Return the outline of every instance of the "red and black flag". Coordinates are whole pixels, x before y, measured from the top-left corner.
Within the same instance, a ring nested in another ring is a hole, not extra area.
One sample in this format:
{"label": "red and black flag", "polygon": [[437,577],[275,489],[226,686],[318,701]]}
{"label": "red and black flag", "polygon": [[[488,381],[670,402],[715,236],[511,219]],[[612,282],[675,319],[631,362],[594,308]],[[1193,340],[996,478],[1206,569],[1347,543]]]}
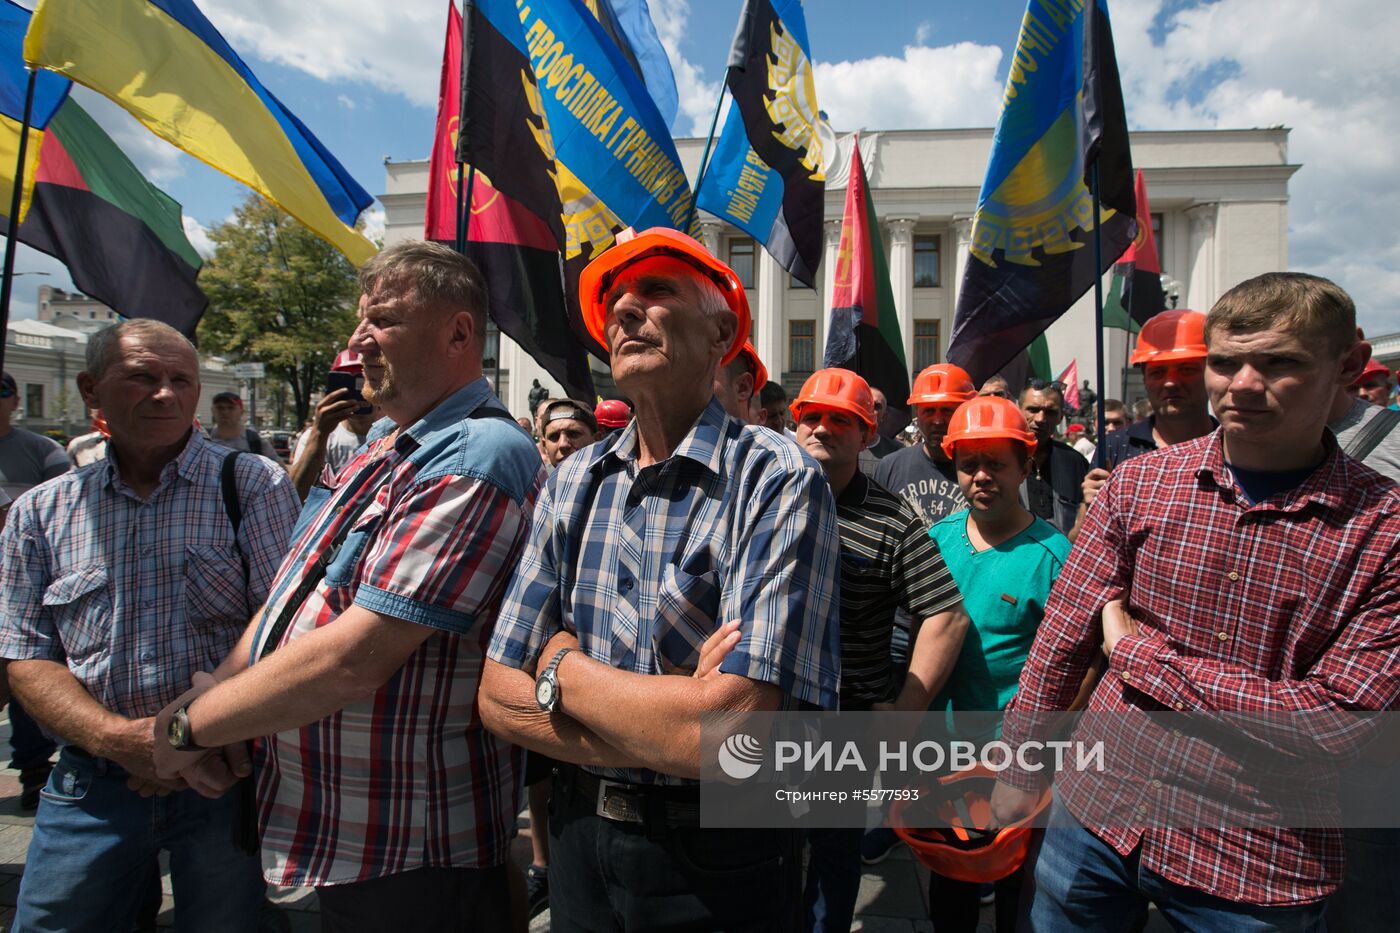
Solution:
{"label": "red and black flag", "polygon": [[834,279],[831,314],[823,365],[851,370],[862,376],[873,387],[880,388],[892,405],[903,408],[910,391],[908,370],[882,242],[858,144],[854,143]]}
{"label": "red and black flag", "polygon": [[[1048,4],[1029,0],[1011,65],[987,171],[974,217],[968,258],[958,299],[948,358],[968,371],[978,385],[1004,366],[1086,292],[1119,257],[1136,236],[1135,205],[1127,123],[1105,0],[1088,0],[1076,12],[1074,4]],[[1101,204],[1096,218],[1090,184],[1096,171]],[[1101,261],[1094,263],[1094,225],[1100,226]]]}
{"label": "red and black flag", "polygon": [[1139,169],[1136,178],[1136,212],[1138,228],[1137,236],[1114,268],[1114,275],[1122,280],[1120,304],[1139,327],[1166,308],[1166,299],[1161,283],[1161,269],[1152,227],[1150,210],[1143,174]]}
{"label": "red and black flag", "polygon": [[[466,253],[480,269],[487,283],[490,315],[495,324],[556,380],[572,398],[592,398],[596,395],[583,346],[570,327],[558,245],[563,228],[551,228],[545,217],[560,221],[556,194],[551,213],[539,215],[499,191],[485,172],[478,167],[470,181]],[[435,141],[431,159],[425,238],[449,243],[456,241],[459,198],[457,170],[462,83],[463,23],[454,1],[449,0],[448,26],[440,89],[440,102]],[[491,57],[490,36],[478,38],[473,60],[480,64]],[[540,150],[532,140],[520,158]]]}
{"label": "red and black flag", "polygon": [[16,234],[19,241],[61,260],[78,289],[124,316],[158,319],[191,336],[209,301],[196,282],[202,260],[185,235],[180,204],[149,182],[89,115],[70,96],[50,121],[41,148],[31,206]]}

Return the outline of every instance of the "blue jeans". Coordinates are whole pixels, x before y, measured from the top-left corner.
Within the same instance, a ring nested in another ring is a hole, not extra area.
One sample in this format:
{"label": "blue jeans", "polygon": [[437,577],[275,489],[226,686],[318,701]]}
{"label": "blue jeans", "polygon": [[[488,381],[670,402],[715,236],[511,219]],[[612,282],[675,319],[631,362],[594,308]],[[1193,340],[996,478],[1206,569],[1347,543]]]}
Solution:
{"label": "blue jeans", "polygon": [[860,851],[864,829],[813,829],[808,831],[809,853],[804,899],[805,929],[814,933],[848,932],[851,926],[862,874]]}
{"label": "blue jeans", "polygon": [[189,790],[162,797],[143,798],[126,787],[127,773],[116,764],[64,748],[52,772],[36,816],[12,932],[61,931],[68,933],[102,933],[130,929],[141,899],[148,890],[150,872],[160,849],[169,852],[177,929],[221,933],[254,932],[265,891],[258,858],[237,851],[230,840],[235,800],[232,794],[210,801]]}
{"label": "blue jeans", "polygon": [[1141,864],[1141,846],[1125,857],[1087,830],[1056,800],[1053,804],[1035,872],[1037,888],[1030,918],[1035,933],[1083,933],[1131,930],[1152,901],[1174,929],[1203,933],[1263,933],[1268,932],[1325,933],[1323,916],[1326,900],[1291,907],[1268,907],[1237,903],[1170,881]]}

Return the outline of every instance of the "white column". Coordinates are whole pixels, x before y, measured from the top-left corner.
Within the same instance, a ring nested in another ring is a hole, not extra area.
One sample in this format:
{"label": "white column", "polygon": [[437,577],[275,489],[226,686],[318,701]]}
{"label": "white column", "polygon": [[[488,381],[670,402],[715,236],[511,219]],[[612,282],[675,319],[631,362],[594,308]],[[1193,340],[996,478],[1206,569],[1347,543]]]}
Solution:
{"label": "white column", "polygon": [[701,242],[710,253],[717,258],[720,258],[721,235],[723,227],[721,222],[713,220],[702,220],[699,225]]}
{"label": "white column", "polygon": [[885,222],[891,237],[889,273],[900,329],[904,344],[905,361],[912,361],[914,288],[913,283],[913,233],[918,217],[895,216],[887,218]]}
{"label": "white column", "polygon": [[1190,239],[1189,254],[1191,258],[1187,282],[1187,291],[1178,306],[1206,312],[1218,296],[1215,256],[1216,248],[1215,237],[1218,212],[1218,203],[1209,203],[1193,207],[1184,211],[1190,225]]}
{"label": "white column", "polygon": [[818,304],[821,319],[816,326],[816,353],[819,359],[826,354],[826,328],[832,324],[832,298],[836,292],[836,259],[841,247],[841,220],[827,220],[822,225],[822,299]]}
{"label": "white column", "polygon": [[760,244],[756,249],[758,256],[757,283],[757,308],[751,309],[754,316],[752,341],[759,356],[768,370],[770,380],[781,383],[782,373],[786,366],[784,339],[785,324],[783,302],[788,272],[777,263]]}
{"label": "white column", "polygon": [[[955,215],[950,224],[953,242],[954,268],[949,290],[951,297],[949,305],[949,325],[956,308],[969,255],[969,248],[973,224],[973,217],[964,215],[960,216]],[[944,340],[946,348],[947,334]]]}

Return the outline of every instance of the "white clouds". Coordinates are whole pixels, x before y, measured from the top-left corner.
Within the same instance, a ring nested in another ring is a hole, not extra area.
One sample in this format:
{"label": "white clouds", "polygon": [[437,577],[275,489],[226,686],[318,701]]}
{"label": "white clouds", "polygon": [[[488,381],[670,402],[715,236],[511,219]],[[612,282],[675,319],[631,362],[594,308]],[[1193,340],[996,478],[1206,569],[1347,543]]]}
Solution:
{"label": "white clouds", "polygon": [[1341,0],[1323,5],[1304,0],[1222,0],[1181,10],[1163,18],[1160,42],[1153,43],[1147,28],[1160,17],[1161,2],[1116,7],[1114,27],[1130,118],[1135,127],[1150,128],[1290,126],[1289,161],[1304,165],[1290,183],[1290,267],[1333,277],[1355,297],[1363,325],[1372,333],[1400,331],[1400,238],[1394,218],[1400,214],[1400,191],[1394,183],[1400,128],[1396,118],[1400,65],[1392,53],[1400,44],[1400,25],[1388,4],[1377,0]]}
{"label": "white clouds", "polygon": [[884,56],[844,62],[816,62],[815,77],[818,100],[838,131],[866,127],[874,129],[986,126],[995,121],[1002,90],[996,74],[1003,53],[997,48],[965,42],[937,48],[908,46],[899,58]]}
{"label": "white clouds", "polygon": [[363,82],[403,96],[418,106],[436,107],[447,13],[445,0],[341,0],[335,3],[310,3],[299,0],[202,0],[200,7],[234,48],[265,60],[287,65],[326,81]]}
{"label": "white clouds", "polygon": [[348,110],[354,111],[357,105],[354,99],[344,94],[339,94],[336,99],[341,106]]}
{"label": "white clouds", "polygon": [[915,32],[915,46],[921,46],[926,45],[933,32],[933,26],[932,22],[927,20],[919,23]]}
{"label": "white clouds", "polygon": [[195,219],[187,215],[182,215],[182,224],[186,236],[197,253],[204,259],[209,259],[214,255],[215,247],[206,229]]}
{"label": "white clouds", "polygon": [[385,212],[383,207],[376,202],[364,211],[361,217],[364,223],[363,235],[376,242],[383,242],[385,231]]}
{"label": "white clouds", "polygon": [[[705,70],[687,60],[680,50],[690,12],[689,0],[651,0],[649,7],[659,37],[670,59],[677,85],[679,109],[672,132],[679,136],[707,135],[720,89],[720,80],[706,81],[703,76]],[[727,57],[728,49],[722,53]]]}

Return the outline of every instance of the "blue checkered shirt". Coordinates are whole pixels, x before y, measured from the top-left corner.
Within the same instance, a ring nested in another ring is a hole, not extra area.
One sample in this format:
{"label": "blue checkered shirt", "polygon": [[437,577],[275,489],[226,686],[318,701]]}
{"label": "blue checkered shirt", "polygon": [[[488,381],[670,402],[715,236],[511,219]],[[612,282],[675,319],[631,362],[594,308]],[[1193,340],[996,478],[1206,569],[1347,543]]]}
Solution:
{"label": "blue checkered shirt", "polygon": [[[239,456],[235,474],[243,518],[236,542],[221,496],[220,470],[227,451],[193,431],[183,452],[163,468],[157,489],[143,502],[121,479],[110,445],[108,458],[39,485],[16,500],[0,539],[0,658],[64,661],[75,677],[104,708],[131,718],[153,715],[188,688],[194,672],[213,669],[227,655],[264,599],[284,553],[301,504],[286,471],[262,456]],[[245,583],[239,549],[249,562],[249,578]]]}
{"label": "blue checkered shirt", "polygon": [[[740,425],[713,400],[668,460],[639,468],[635,421],[613,438],[577,452],[558,467],[537,501],[529,543],[503,603],[488,656],[511,667],[533,669],[546,642],[562,626],[576,633],[582,649],[599,661],[635,673],[662,674],[696,666],[700,645],[724,620],[743,619],[741,640],[719,669],[780,687],[789,704],[836,709],[839,683],[838,528],[830,487],[819,466],[789,440],[764,428]],[[595,769],[604,776],[639,783],[682,783],[682,779],[643,770]]]}

